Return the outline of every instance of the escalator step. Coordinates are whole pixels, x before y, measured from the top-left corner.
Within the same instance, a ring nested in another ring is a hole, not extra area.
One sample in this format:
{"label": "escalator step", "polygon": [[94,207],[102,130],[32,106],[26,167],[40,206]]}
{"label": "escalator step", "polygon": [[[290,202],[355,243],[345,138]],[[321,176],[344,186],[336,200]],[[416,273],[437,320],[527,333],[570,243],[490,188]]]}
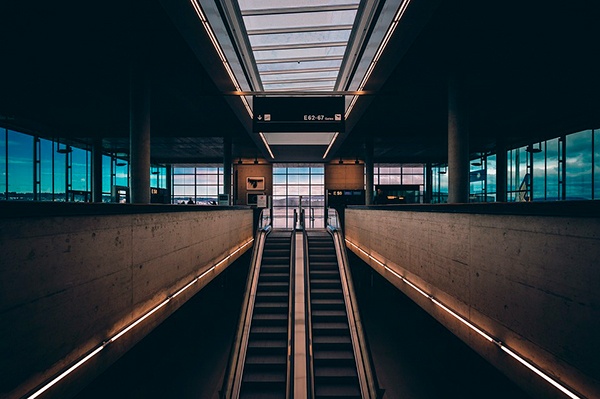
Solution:
{"label": "escalator step", "polygon": [[242,383],[259,383],[266,384],[281,383],[285,384],[286,380],[286,369],[279,367],[274,367],[270,370],[259,370],[255,371],[250,368],[244,372],[242,379]]}
{"label": "escalator step", "polygon": [[351,340],[349,335],[341,336],[322,335],[320,336],[313,336],[313,346],[322,345],[346,345],[351,344]]}
{"label": "escalator step", "polygon": [[324,385],[315,386],[315,394],[316,398],[333,398],[356,399],[361,399],[361,393],[359,387],[355,384],[350,385],[346,384],[342,384],[338,385],[330,384]]}
{"label": "escalator step", "polygon": [[246,356],[246,364],[249,365],[267,364],[272,365],[287,366],[286,357],[285,355],[252,354]]}
{"label": "escalator step", "polygon": [[283,313],[271,314],[265,313],[263,314],[255,314],[253,317],[252,321],[255,322],[255,321],[260,322],[277,322],[286,321],[287,323],[288,317],[287,313]]}

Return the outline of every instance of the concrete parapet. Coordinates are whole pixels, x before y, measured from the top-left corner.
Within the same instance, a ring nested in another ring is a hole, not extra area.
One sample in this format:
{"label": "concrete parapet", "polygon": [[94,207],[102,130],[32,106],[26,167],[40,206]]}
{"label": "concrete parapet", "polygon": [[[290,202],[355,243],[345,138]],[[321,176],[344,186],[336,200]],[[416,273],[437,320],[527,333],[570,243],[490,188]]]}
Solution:
{"label": "concrete parapet", "polygon": [[[468,321],[486,332],[561,383],[571,388],[583,397],[600,397],[600,345],[597,340],[600,329],[600,219],[597,204],[586,205],[595,209],[588,217],[581,211],[559,213],[561,208],[541,206],[541,212],[531,212],[536,204],[511,208],[511,204],[499,204],[494,207],[402,207],[369,209],[365,207],[345,210],[346,239],[366,252],[361,251],[349,244],[349,248],[395,285],[451,331],[531,394],[541,398],[562,398],[566,396],[502,351],[499,346],[489,342],[395,275],[403,276]],[[573,207],[565,203],[565,210]]]}
{"label": "concrete parapet", "polygon": [[[151,205],[129,207],[130,213],[124,212],[122,206],[117,213],[101,204],[85,208],[92,211],[70,216],[64,204],[59,206],[60,212],[51,213],[52,205],[44,204],[50,210],[44,215],[33,210],[37,204],[30,204],[30,216],[17,217],[9,212],[0,212],[0,329],[1,377],[0,396],[21,397],[55,376],[165,300],[198,276],[208,271],[202,279],[154,313],[87,364],[41,397],[68,397],[76,389],[102,371],[130,348],[204,286],[251,246],[253,223],[251,209],[204,208],[191,206],[155,207]],[[246,243],[243,249],[227,257]],[[212,267],[227,256],[226,261]]]}

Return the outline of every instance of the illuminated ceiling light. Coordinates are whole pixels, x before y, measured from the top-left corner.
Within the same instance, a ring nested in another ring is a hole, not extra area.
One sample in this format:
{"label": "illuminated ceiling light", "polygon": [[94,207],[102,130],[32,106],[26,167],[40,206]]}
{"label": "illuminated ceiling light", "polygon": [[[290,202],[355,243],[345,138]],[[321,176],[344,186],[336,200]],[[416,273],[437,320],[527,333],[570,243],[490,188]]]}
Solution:
{"label": "illuminated ceiling light", "polygon": [[98,347],[81,359],[29,396],[26,398],[31,399],[35,399],[41,395],[68,375],[81,366],[96,355],[108,345],[115,341],[128,332],[147,318],[190,287],[198,281],[202,279],[207,275],[253,242],[255,238],[252,238],[241,245],[234,251],[217,263],[200,275],[196,277],[190,282],[173,294],[169,296],[164,300],[142,316],[122,330],[117,334],[109,339],[101,343]]}
{"label": "illuminated ceiling light", "polygon": [[491,335],[473,324],[465,318],[454,311],[430,294],[429,294],[407,279],[368,253],[357,245],[345,238],[345,242],[356,249],[367,257],[375,262],[386,270],[418,292],[418,293],[427,298],[433,303],[488,341],[496,345],[506,353],[515,359],[520,363],[572,399],[580,399],[582,398],[563,385],[559,383],[547,374],[533,364],[498,340],[493,338]]}
{"label": "illuminated ceiling light", "polygon": [[[221,47],[210,25],[207,20],[203,11],[201,7],[196,0],[190,0],[199,18],[213,45],[235,88],[239,92],[243,91],[233,72]],[[241,99],[251,119],[253,117],[253,113],[248,101],[243,95],[240,99]]]}
{"label": "illuminated ceiling light", "polygon": [[322,158],[324,159],[326,158],[328,154],[339,134],[339,132],[335,132],[335,133],[325,152]]}
{"label": "illuminated ceiling light", "polygon": [[268,143],[267,142],[263,133],[261,132],[259,132],[259,135],[261,138],[271,157],[271,158],[275,159],[275,158]]}
{"label": "illuminated ceiling light", "polygon": [[[371,75],[381,55],[384,51],[399,22],[403,16],[411,0],[405,0],[400,6],[382,41],[379,46],[377,51],[358,87],[357,91],[362,91]],[[356,103],[358,96],[354,95],[345,115],[346,120],[347,119]]]}

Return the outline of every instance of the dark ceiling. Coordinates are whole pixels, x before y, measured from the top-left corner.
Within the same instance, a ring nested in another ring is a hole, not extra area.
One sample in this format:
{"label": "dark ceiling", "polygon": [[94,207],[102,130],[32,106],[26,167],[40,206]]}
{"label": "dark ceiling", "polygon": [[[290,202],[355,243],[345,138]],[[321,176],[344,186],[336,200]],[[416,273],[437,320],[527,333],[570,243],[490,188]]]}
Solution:
{"label": "dark ceiling", "polygon": [[[499,139],[515,146],[586,128],[600,127],[600,76],[597,63],[599,14],[591,1],[533,1],[510,3],[473,0],[413,0],[401,24],[365,89],[373,92],[361,98],[348,123],[346,136],[334,148],[330,158],[364,156],[365,140],[373,140],[376,162],[406,162],[443,161],[446,157],[447,117],[447,71],[459,70],[468,94],[471,153],[492,150]],[[0,63],[0,124],[50,137],[87,142],[99,137],[108,151],[126,153],[129,143],[129,80],[132,58],[140,59],[152,81],[152,155],[154,162],[215,162],[222,159],[224,137],[233,141],[233,157],[251,158],[266,154],[249,132],[249,117],[240,112],[241,102],[235,96],[223,95],[233,89],[188,0],[171,0],[167,11],[158,0],[110,0],[93,3],[70,1],[51,2],[37,1],[5,1],[0,4],[2,48]],[[288,161],[301,151],[288,151]]]}

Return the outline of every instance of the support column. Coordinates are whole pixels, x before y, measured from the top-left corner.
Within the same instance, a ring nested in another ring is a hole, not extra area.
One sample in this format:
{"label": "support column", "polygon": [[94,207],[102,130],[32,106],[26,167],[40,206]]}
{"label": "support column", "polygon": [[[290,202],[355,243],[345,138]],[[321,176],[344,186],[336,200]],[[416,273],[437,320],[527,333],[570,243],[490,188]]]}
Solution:
{"label": "support column", "polygon": [[424,203],[431,203],[433,194],[433,181],[432,168],[432,164],[431,162],[427,162],[425,166],[425,182]]}
{"label": "support column", "polygon": [[131,68],[130,83],[130,179],[131,203],[136,203],[141,204],[150,203],[150,94],[150,86],[147,75],[143,69],[135,66]]}
{"label": "support column", "polygon": [[166,166],[165,164],[166,174],[166,186],[167,194],[169,199],[169,203],[173,203],[173,199],[172,170],[172,166],[171,164],[167,164]]}
{"label": "support column", "polygon": [[451,73],[448,80],[448,203],[467,203],[469,200],[469,193],[470,189],[469,182],[469,141],[467,103],[465,96],[465,90],[463,82],[459,79],[456,73]]}
{"label": "support column", "polygon": [[496,143],[496,202],[507,202],[507,153],[505,144],[503,139],[498,139]]}
{"label": "support column", "polygon": [[232,202],[231,183],[232,159],[232,141],[230,137],[224,137],[223,162],[223,178],[224,189],[223,193],[228,195],[229,199],[229,206]]}
{"label": "support column", "polygon": [[102,203],[102,139],[95,138],[93,141],[91,152],[91,180],[92,202],[98,203]]}
{"label": "support column", "polygon": [[373,159],[374,147],[372,139],[368,139],[365,143],[365,171],[366,183],[365,200],[367,206],[373,204],[374,194],[373,190],[374,182],[374,164]]}

